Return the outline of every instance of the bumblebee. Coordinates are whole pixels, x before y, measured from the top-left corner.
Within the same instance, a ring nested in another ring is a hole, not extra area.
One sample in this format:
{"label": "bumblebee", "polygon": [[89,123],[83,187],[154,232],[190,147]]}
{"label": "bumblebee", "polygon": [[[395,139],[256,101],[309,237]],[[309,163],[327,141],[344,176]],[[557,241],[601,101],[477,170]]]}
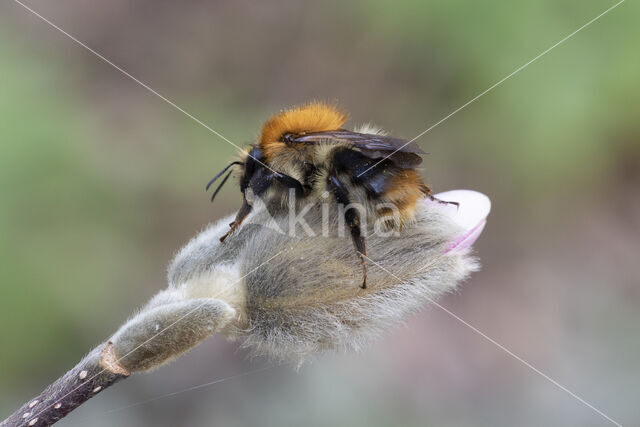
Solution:
{"label": "bumblebee", "polygon": [[[220,238],[221,243],[238,228],[251,211],[255,200],[264,196],[269,189],[279,187],[281,195],[293,190],[297,199],[305,200],[316,198],[326,192],[332,195],[338,205],[343,205],[343,214],[363,271],[362,288],[366,288],[367,274],[367,250],[360,211],[344,207],[356,203],[366,207],[366,214],[375,217],[388,214],[389,208],[378,208],[382,206],[395,206],[396,219],[390,222],[390,226],[399,228],[405,223],[414,219],[417,203],[423,197],[433,198],[431,190],[422,180],[415,168],[422,162],[421,154],[425,154],[415,143],[392,137],[375,130],[350,131],[343,128],[348,116],[335,107],[319,102],[315,102],[286,110],[270,118],[263,126],[258,142],[247,149],[239,160],[228,165],[208,183],[207,189],[230,168],[240,167],[240,189],[243,195],[242,204],[227,233]],[[213,199],[232,173],[231,169],[213,194]]]}

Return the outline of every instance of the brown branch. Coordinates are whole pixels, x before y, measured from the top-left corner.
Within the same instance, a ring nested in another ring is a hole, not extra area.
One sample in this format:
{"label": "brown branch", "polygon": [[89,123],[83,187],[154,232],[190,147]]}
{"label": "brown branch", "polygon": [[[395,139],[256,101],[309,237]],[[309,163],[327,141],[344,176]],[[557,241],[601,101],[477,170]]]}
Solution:
{"label": "brown branch", "polygon": [[4,421],[0,423],[0,427],[39,427],[52,425],[92,397],[122,378],[126,378],[132,372],[145,371],[161,365],[183,354],[211,335],[234,318],[236,311],[220,300],[204,298],[177,302],[170,302],[156,306],[151,303],[122,326],[110,339],[107,343],[99,345],[72,369],[49,386],[38,396],[26,403],[17,411]]}
{"label": "brown branch", "polygon": [[52,425],[92,397],[121,379],[128,377],[130,372],[119,364],[114,352],[113,343],[109,342],[98,346],[73,368],[46,388],[42,393],[29,401],[5,420],[0,423],[0,427],[14,427],[18,426],[31,427],[35,426],[39,427]]}

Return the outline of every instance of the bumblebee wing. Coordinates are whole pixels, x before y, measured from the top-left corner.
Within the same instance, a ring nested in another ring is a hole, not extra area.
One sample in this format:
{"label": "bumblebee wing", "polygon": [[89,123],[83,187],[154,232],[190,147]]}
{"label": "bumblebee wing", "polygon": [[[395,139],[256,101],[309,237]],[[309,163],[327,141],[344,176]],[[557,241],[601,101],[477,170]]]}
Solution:
{"label": "bumblebee wing", "polygon": [[419,154],[426,154],[415,142],[378,134],[366,134],[342,130],[318,132],[291,137],[293,143],[316,144],[330,144],[347,143],[358,149],[366,156],[372,159],[379,159],[388,158],[396,165],[403,168],[413,168],[420,164],[422,160]]}
{"label": "bumblebee wing", "polygon": [[347,142],[361,148],[383,151],[394,151],[421,154],[426,154],[415,142],[378,134],[366,134],[342,130],[330,131],[310,133],[293,137],[292,141],[302,143],[326,143]]}

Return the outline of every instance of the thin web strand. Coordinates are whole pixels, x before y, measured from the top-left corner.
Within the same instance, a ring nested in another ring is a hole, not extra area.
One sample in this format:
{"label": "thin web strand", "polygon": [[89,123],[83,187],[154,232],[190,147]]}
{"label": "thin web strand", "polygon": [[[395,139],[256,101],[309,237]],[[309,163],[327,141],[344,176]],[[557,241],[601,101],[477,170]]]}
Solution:
{"label": "thin web strand", "polygon": [[624,2],[626,0],[620,0],[620,1],[607,9],[603,12],[580,27],[550,47],[545,50],[529,61],[517,68],[512,72],[498,81],[488,88],[447,115],[426,129],[397,149],[358,175],[359,177],[375,167],[402,149],[439,125],[501,84],[558,46],[614,9]]}
{"label": "thin web strand", "polygon": [[[594,406],[531,364],[486,334],[463,319],[440,304],[429,296],[425,296],[430,302],[443,311],[503,351],[507,354],[523,364],[530,369],[547,380],[560,389],[613,424],[619,427],[622,427],[622,425]],[[399,281],[399,284],[407,281],[402,279],[366,255],[362,255],[369,261]],[[417,271],[422,271],[428,267],[432,267],[436,261],[445,257],[447,255],[440,255],[435,261],[431,262]]]}
{"label": "thin web strand", "polygon": [[[12,0],[16,3],[31,13],[93,54],[103,61],[123,74],[185,115],[223,140],[233,146],[241,152],[243,152],[242,148],[211,127],[206,124],[199,119],[140,80],[116,64],[75,37],[19,0]],[[263,166],[275,173],[276,171],[260,160],[248,154],[247,155],[255,160]]]}

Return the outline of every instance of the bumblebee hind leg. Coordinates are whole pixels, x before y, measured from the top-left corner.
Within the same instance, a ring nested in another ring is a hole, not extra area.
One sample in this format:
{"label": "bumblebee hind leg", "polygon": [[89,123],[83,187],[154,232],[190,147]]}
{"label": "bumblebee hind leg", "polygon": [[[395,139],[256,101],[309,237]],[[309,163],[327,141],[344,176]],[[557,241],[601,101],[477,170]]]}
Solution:
{"label": "bumblebee hind leg", "polygon": [[429,200],[434,201],[440,204],[451,204],[456,206],[456,208],[459,208],[459,203],[457,202],[449,201],[445,201],[440,199],[433,196],[432,191],[428,186],[423,184],[421,188],[422,191],[425,196],[429,198]]}
{"label": "bumblebee hind leg", "polygon": [[[363,281],[360,287],[365,290],[367,284],[367,267],[366,258],[367,254],[365,240],[364,236],[362,234],[360,217],[356,209],[350,208],[352,209],[345,209],[344,216],[346,222],[350,229],[350,234],[363,270]],[[338,178],[334,176],[328,176],[328,188],[333,193],[335,198],[338,203],[344,205],[345,207],[349,205],[350,201],[346,190]]]}
{"label": "bumblebee hind leg", "polygon": [[434,196],[430,194],[428,196],[430,200],[434,201],[440,204],[450,204],[456,206],[456,208],[459,208],[459,204],[458,202],[450,201],[446,201],[439,199]]}

